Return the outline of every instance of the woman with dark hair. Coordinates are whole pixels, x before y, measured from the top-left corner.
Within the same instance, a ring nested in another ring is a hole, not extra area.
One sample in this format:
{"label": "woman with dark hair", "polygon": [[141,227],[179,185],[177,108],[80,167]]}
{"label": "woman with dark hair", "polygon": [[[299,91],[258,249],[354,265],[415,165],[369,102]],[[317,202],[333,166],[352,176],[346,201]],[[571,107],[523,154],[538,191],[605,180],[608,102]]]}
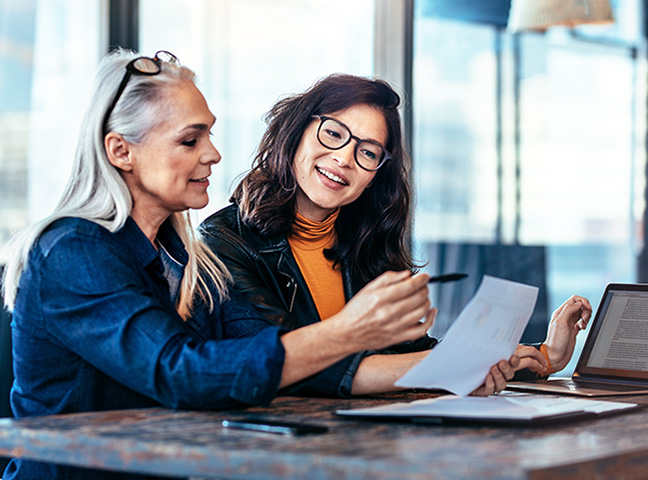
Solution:
{"label": "woman with dark hair", "polygon": [[[414,272],[417,268],[405,244],[411,197],[408,179],[410,163],[403,145],[398,108],[401,99],[388,84],[381,80],[338,74],[324,78],[304,93],[287,97],[276,103],[267,116],[268,125],[251,170],[238,185],[232,197],[233,204],[209,217],[200,227],[203,240],[227,266],[234,279],[234,287],[245,295],[274,324],[294,329],[336,317],[350,299],[364,296],[361,290],[395,271]],[[513,364],[503,361],[502,370],[494,365],[478,393],[487,394],[502,389],[513,370],[527,368],[542,375],[563,368],[573,353],[576,334],[584,327],[591,314],[590,302],[580,297],[572,297],[555,313],[551,323],[549,340],[539,349],[529,346],[519,346]],[[349,375],[354,377],[352,393],[383,390],[420,359],[437,342],[427,336],[415,340],[390,346],[389,353],[404,353],[396,356],[367,354],[356,370],[350,368]]]}
{"label": "woman with dark hair", "polygon": [[[387,270],[410,270],[415,266],[403,242],[408,221],[411,195],[408,180],[409,160],[403,147],[399,112],[399,97],[386,82],[345,75],[333,75],[318,83],[306,94],[287,98],[277,103],[269,114],[269,126],[262,139],[253,169],[238,186],[233,197],[240,209],[243,220],[266,235],[286,235],[291,232],[300,195],[292,160],[295,156],[306,127],[316,128],[319,141],[339,133],[328,130],[331,126],[340,130],[355,151],[361,174],[372,179],[371,188],[366,188],[357,199],[340,209],[338,220],[335,225],[337,239],[328,256],[337,262],[344,258],[355,258],[346,265],[352,274],[365,283]],[[351,139],[349,130],[343,125],[335,125],[326,115],[358,106],[367,106],[383,119],[388,141],[384,146],[374,140],[361,144]],[[332,146],[339,154],[343,144]]]}

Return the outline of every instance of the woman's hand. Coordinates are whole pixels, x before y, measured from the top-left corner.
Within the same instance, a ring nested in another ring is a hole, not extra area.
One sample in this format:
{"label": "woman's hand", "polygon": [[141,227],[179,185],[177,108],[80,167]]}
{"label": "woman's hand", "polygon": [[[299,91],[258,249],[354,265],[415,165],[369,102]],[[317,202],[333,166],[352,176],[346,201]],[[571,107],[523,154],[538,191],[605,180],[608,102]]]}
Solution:
{"label": "woman's hand", "polygon": [[542,374],[548,366],[547,361],[542,353],[534,346],[522,345],[518,345],[514,353],[520,360],[519,364],[515,369],[515,371],[526,369]]}
{"label": "woman's hand", "polygon": [[342,311],[324,322],[334,325],[346,333],[344,337],[354,351],[377,349],[422,337],[432,325],[437,311],[430,307],[427,283],[429,276],[424,274],[412,276],[409,271],[386,272],[371,282],[350,300]]}
{"label": "woman's hand", "polygon": [[506,388],[507,380],[511,379],[516,371],[527,369],[540,373],[544,372],[548,365],[546,359],[538,349],[532,346],[518,345],[514,353],[508,361],[502,360],[491,368],[485,380],[483,385],[471,393],[471,395],[480,396],[486,396],[495,393],[497,393]]}
{"label": "woman's hand", "polygon": [[516,371],[520,368],[520,358],[515,353],[507,360],[501,360],[496,364],[491,367],[482,385],[471,393],[472,396],[488,396],[501,391],[506,388],[507,381],[511,379]]}
{"label": "woman's hand", "polygon": [[570,361],[575,345],[577,334],[586,328],[592,314],[592,308],[589,302],[586,298],[574,295],[553,312],[548,331],[547,338],[544,343],[546,347],[550,362],[556,372],[562,370]]}
{"label": "woman's hand", "polygon": [[[282,337],[285,355],[280,388],[284,387],[318,372],[347,356],[364,350],[376,350],[424,336],[433,323],[437,310],[430,308],[427,284],[428,276],[424,274],[413,276],[408,272],[386,272],[370,283],[349,301],[342,311],[326,320],[285,333]],[[358,382],[354,377],[353,392],[385,391],[394,390],[393,382],[422,358],[422,354],[385,355],[381,357],[394,357],[381,364],[375,360],[363,361],[367,373],[360,376]]]}

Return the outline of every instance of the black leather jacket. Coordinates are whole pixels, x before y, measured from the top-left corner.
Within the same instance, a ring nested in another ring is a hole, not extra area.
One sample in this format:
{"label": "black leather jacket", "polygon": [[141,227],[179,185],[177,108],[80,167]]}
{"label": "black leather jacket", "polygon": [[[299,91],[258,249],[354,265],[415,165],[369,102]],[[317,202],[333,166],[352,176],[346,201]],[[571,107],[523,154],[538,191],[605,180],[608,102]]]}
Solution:
{"label": "black leather jacket", "polygon": [[[203,240],[219,257],[226,264],[234,279],[234,288],[244,294],[272,323],[292,329],[315,323],[321,320],[305,280],[294,258],[286,236],[266,237],[243,223],[236,205],[231,205],[212,215],[201,224],[199,228]],[[364,286],[364,282],[352,276],[343,261],[341,267],[345,297],[347,301]],[[436,343],[435,339],[425,337],[415,341],[397,345],[389,348],[388,352],[407,352],[429,349]]]}

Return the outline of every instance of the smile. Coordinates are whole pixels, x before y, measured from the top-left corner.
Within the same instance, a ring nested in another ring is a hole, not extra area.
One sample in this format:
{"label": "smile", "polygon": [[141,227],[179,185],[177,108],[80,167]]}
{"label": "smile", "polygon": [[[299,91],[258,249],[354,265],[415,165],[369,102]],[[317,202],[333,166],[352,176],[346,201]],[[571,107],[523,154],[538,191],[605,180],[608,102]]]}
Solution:
{"label": "smile", "polygon": [[337,176],[332,173],[325,170],[319,167],[315,167],[318,172],[322,175],[333,181],[342,185],[346,186],[349,184],[346,182],[341,178]]}
{"label": "smile", "polygon": [[188,181],[193,182],[206,182],[208,179],[208,177],[203,177],[205,178],[195,179],[191,179]]}

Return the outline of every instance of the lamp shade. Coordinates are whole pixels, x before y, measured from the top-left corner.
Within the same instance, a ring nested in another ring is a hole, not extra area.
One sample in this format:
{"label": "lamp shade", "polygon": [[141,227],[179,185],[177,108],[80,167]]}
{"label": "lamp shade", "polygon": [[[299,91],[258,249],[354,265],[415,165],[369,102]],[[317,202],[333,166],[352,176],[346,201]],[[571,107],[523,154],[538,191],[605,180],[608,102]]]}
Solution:
{"label": "lamp shade", "polygon": [[601,23],[611,23],[613,19],[612,12],[609,0],[512,0],[507,27],[510,32],[517,32],[526,30],[545,31],[548,27],[561,25],[571,27],[582,24]]}

